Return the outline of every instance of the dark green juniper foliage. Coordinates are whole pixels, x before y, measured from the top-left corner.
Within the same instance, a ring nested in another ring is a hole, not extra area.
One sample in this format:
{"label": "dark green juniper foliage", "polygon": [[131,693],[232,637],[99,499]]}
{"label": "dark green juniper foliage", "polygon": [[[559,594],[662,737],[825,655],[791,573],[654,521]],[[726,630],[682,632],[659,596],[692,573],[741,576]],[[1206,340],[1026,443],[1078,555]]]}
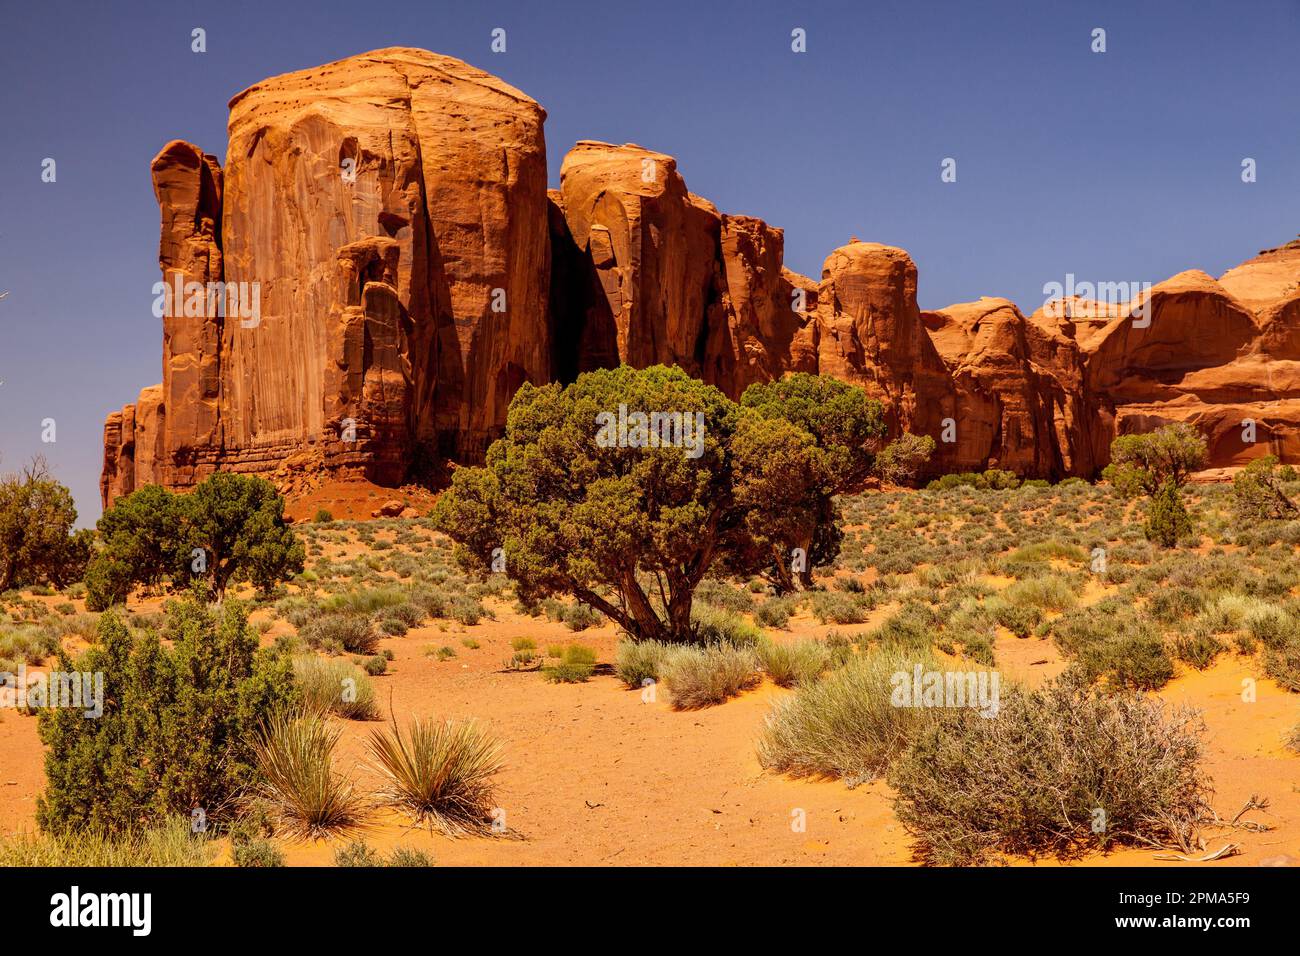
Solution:
{"label": "dark green juniper foliage", "polygon": [[107,612],[100,620],[98,639],[75,663],[60,652],[60,669],[103,673],[104,711],[98,719],[88,719],[76,708],[51,708],[40,711],[39,734],[46,747],[46,791],[38,801],[38,824],[49,832],[68,832],[91,827],[114,835],[161,823],[169,816],[201,809],[216,827],[228,818],[233,800],[253,780],[254,768],[251,742],[263,721],[296,698],[290,661],[270,649],[259,650],[257,637],[248,627],[245,611],[235,602],[214,609],[190,599],[169,604],[163,637],[171,642],[170,650],[154,630],[134,639],[117,613]]}
{"label": "dark green juniper foliage", "polygon": [[[435,509],[435,523],[456,541],[459,561],[484,572],[500,557],[526,607],[553,595],[570,594],[614,621],[635,639],[695,640],[692,611],[694,590],[715,565],[745,576],[770,568],[776,551],[812,536],[810,560],[821,554],[832,558],[839,545],[831,496],[851,472],[863,470],[862,453],[838,443],[874,434],[872,406],[860,391],[837,383],[834,395],[814,389],[795,397],[783,393],[758,408],[742,407],[677,368],[655,367],[637,370],[625,366],[582,374],[572,385],[522,386],[511,403],[505,436],[490,447],[484,468],[459,468]],[[617,415],[620,405],[633,412],[703,417],[694,445],[645,443],[635,428],[630,428],[628,446],[599,442],[602,415]],[[778,401],[804,408],[819,430],[815,433],[783,417],[765,417]],[[814,399],[826,408],[824,415],[813,410]]]}
{"label": "dark green juniper foliage", "polygon": [[1103,477],[1125,496],[1148,495],[1152,502],[1145,530],[1147,538],[1169,549],[1191,532],[1191,521],[1181,498],[1181,488],[1191,473],[1204,464],[1206,453],[1206,441],[1191,425],[1179,422],[1159,428],[1149,433],[1119,436],[1111,445],[1111,463],[1103,470]]}
{"label": "dark green juniper foliage", "polygon": [[0,476],[0,593],[14,588],[51,584],[59,588],[80,579],[90,554],[91,531],[72,531],[77,515],[70,491],[50,476],[42,459],[37,458],[19,474]]}
{"label": "dark green juniper foliage", "polygon": [[[204,581],[211,597],[220,600],[231,583],[250,580],[262,594],[269,594],[276,584],[304,570],[304,548],[283,518],[284,500],[269,481],[250,476],[219,472],[204,480],[191,494],[178,495],[151,485],[122,498],[101,517],[98,526],[105,545],[87,570],[88,608],[98,611],[124,601],[133,584],[155,585],[168,576],[177,587],[186,587],[193,578]],[[196,551],[203,553],[196,563]]]}

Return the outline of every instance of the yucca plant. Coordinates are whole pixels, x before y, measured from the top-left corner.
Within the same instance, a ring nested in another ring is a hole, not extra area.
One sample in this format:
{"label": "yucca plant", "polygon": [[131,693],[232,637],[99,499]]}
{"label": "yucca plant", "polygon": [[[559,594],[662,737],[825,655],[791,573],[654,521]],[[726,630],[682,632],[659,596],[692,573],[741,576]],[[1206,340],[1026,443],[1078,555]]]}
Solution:
{"label": "yucca plant", "polygon": [[267,802],[280,827],[293,837],[307,838],[352,830],[359,826],[364,813],[364,801],[355,791],[352,781],[333,770],[332,757],[341,733],[320,712],[310,711],[281,713],[271,719],[253,745],[261,780],[256,793]]}
{"label": "yucca plant", "polygon": [[499,745],[495,738],[473,721],[457,722],[416,718],[405,732],[394,723],[392,728],[372,731],[367,745],[375,769],[387,782],[378,795],[389,805],[411,814],[416,820],[451,837],[492,831],[493,776],[503,768]]}

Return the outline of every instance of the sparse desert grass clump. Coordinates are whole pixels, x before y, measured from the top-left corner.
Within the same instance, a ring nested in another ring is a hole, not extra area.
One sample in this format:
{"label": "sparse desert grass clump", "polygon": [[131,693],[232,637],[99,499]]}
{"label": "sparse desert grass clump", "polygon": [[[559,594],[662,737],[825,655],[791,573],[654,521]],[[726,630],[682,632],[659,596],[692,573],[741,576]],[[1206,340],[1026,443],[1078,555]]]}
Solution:
{"label": "sparse desert grass clump", "polygon": [[303,654],[293,657],[293,671],[304,702],[310,708],[332,713],[348,719],[367,720],[377,716],[378,710],[372,684],[364,671],[344,659],[323,659],[314,654]]}
{"label": "sparse desert grass clump", "polygon": [[352,782],[333,769],[333,754],[340,736],[340,729],[330,725],[323,713],[310,711],[296,713],[288,712],[274,715],[253,743],[260,778],[256,792],[269,808],[280,829],[295,837],[310,838],[353,829],[361,822],[365,803],[357,793]]}
{"label": "sparse desert grass clump", "polygon": [[614,670],[619,679],[630,689],[638,689],[645,686],[647,682],[658,682],[661,678],[665,661],[672,650],[672,646],[663,642],[650,640],[636,641],[625,638],[618,643],[615,653]]}
{"label": "sparse desert grass clump", "polygon": [[738,647],[729,643],[716,643],[703,646],[683,645],[673,648],[663,661],[661,679],[669,691],[672,707],[681,710],[691,710],[719,704],[758,684],[761,680],[758,657],[751,646]]}
{"label": "sparse desert grass clump", "polygon": [[594,650],[581,644],[571,644],[561,649],[556,661],[543,667],[542,671],[545,679],[553,683],[579,683],[587,681],[595,669],[597,658]]}
{"label": "sparse desert grass clump", "polygon": [[757,644],[755,648],[761,667],[778,686],[787,687],[806,685],[816,680],[831,666],[832,653],[825,643],[817,640],[803,640],[781,643],[766,638]]}
{"label": "sparse desert grass clump", "polygon": [[398,725],[371,732],[367,748],[375,770],[386,782],[379,796],[389,805],[408,813],[418,824],[425,824],[449,836],[490,833],[493,829],[494,776],[503,768],[501,749],[495,738],[474,721],[458,722],[416,718],[404,732]]}
{"label": "sparse desert grass clump", "polygon": [[851,659],[846,665],[814,682],[801,686],[793,696],[777,703],[768,717],[757,747],[760,764],[766,769],[801,777],[843,779],[852,786],[881,776],[912,738],[936,719],[934,708],[893,706],[894,675],[905,674],[909,681],[917,664],[925,671],[941,670],[932,655],[894,646],[877,648]]}
{"label": "sparse desert grass clump", "polygon": [[149,829],[110,836],[98,830],[85,830],[56,834],[21,833],[13,836],[0,836],[0,867],[192,867],[209,865],[216,856],[216,846],[203,835],[193,833],[190,818],[177,816]]}
{"label": "sparse desert grass clump", "polygon": [[762,631],[739,615],[735,613],[708,605],[700,605],[693,608],[692,619],[695,641],[706,644],[726,643],[736,647],[753,647],[762,637]]}
{"label": "sparse desert grass clump", "polygon": [[1198,827],[1209,818],[1209,785],[1200,768],[1202,729],[1197,714],[1186,710],[1167,711],[1159,700],[1131,693],[1097,694],[1082,682],[1066,678],[1033,692],[1014,688],[1004,695],[997,719],[985,719],[972,711],[950,710],[917,734],[887,775],[898,795],[895,807],[900,819],[916,841],[915,852],[922,861],[942,865],[966,865],[983,862],[995,854],[1078,856],[1085,851],[1118,845],[1150,845],[1194,851]]}
{"label": "sparse desert grass clump", "polygon": [[824,591],[813,593],[811,600],[811,611],[820,623],[843,624],[857,624],[865,621],[872,607],[872,600],[865,594],[850,594],[841,592]]}

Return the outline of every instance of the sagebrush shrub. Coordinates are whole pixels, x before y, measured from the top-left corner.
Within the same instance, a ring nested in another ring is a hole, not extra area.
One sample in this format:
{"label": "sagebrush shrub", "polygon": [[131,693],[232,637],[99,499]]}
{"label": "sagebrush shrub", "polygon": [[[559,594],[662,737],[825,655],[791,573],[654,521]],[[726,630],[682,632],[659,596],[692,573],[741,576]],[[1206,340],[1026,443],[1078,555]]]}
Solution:
{"label": "sagebrush shrub", "polygon": [[635,689],[641,688],[647,681],[656,682],[660,680],[664,663],[672,645],[651,640],[637,641],[622,639],[616,647],[614,668],[616,674],[628,688]]}
{"label": "sagebrush shrub", "polygon": [[304,703],[313,709],[334,713],[344,718],[361,720],[372,719],[377,713],[373,685],[362,670],[346,660],[321,658],[314,654],[304,654],[293,657],[293,671]]}
{"label": "sagebrush shrub", "polygon": [[831,665],[831,652],[824,642],[813,640],[804,640],[782,643],[764,639],[755,646],[761,667],[778,686],[787,687],[809,684],[819,678]]}
{"label": "sagebrush shrub", "polygon": [[1174,846],[1188,853],[1196,846],[1197,827],[1208,818],[1209,785],[1200,768],[1202,725],[1194,711],[1167,711],[1159,700],[1135,694],[1097,694],[1078,681],[1063,679],[1034,692],[1015,688],[1004,694],[997,718],[988,720],[971,711],[948,711],[918,734],[889,772],[889,782],[897,790],[896,813],[916,841],[916,853],[923,861],[946,865],[979,863],[996,853],[1073,857],[1091,849],[1123,844]]}

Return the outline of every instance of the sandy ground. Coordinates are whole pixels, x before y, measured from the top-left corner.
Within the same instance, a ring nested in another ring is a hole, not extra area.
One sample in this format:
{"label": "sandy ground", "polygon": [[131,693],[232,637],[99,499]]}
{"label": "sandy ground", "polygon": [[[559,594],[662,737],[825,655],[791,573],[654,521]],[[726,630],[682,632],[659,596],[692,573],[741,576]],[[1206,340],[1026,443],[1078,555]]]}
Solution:
{"label": "sandy ground", "polygon": [[[549,685],[538,672],[504,672],[512,638],[527,634],[543,649],[575,640],[596,648],[604,665],[611,661],[615,638],[612,626],[573,634],[562,625],[517,616],[505,605],[494,603],[498,619],[470,627],[434,623],[384,641],[395,657],[388,673],[374,681],[383,712],[449,718],[476,717],[503,741],[507,764],[497,794],[507,825],[523,839],[442,837],[408,827],[394,814],[376,813],[363,837],[377,850],[402,845],[429,850],[440,865],[902,865],[911,863],[910,841],[893,814],[888,787],[880,781],[851,790],[837,781],[795,781],[761,771],[753,745],[772,702],[788,692],[768,684],[718,707],[692,712],[673,711],[665,697],[646,702],[602,668],[587,684]],[[1251,660],[1227,653],[1204,673],[1181,668],[1160,696],[1204,710],[1208,771],[1216,786],[1215,808],[1231,818],[1253,793],[1270,801],[1269,810],[1248,815],[1276,828],[1264,834],[1238,830],[1207,834],[1208,849],[1239,842],[1243,852],[1212,866],[1289,864],[1300,858],[1300,759],[1284,750],[1281,739],[1300,717],[1300,699],[1262,678]],[[34,828],[35,797],[44,783],[35,720],[9,711],[0,715],[0,833]],[[1051,642],[1003,635],[995,648],[1003,675],[1037,683],[1064,666]],[[346,722],[337,765],[370,788],[376,780],[364,767],[364,740],[379,723]],[[283,844],[289,864],[328,865],[341,840]],[[1150,850],[1127,850],[1086,859],[1086,864],[1180,866],[1155,861]],[[801,616],[792,623],[796,637],[826,630]],[[456,649],[457,657],[441,662],[425,652],[446,645]],[[1257,679],[1254,703],[1242,701],[1243,681]],[[467,636],[481,644],[476,650],[462,645]]]}

